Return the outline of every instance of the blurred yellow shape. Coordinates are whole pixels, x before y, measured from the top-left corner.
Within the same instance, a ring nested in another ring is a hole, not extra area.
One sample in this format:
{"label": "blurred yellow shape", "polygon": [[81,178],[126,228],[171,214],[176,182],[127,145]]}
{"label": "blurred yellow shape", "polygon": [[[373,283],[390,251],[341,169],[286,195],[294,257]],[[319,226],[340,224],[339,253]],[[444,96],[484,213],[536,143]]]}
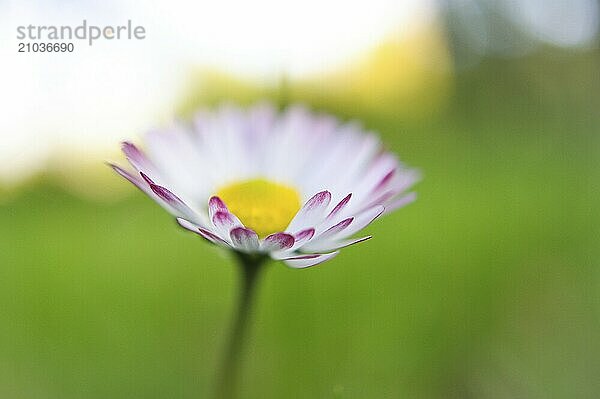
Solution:
{"label": "blurred yellow shape", "polygon": [[336,111],[353,114],[358,107],[361,115],[370,114],[416,119],[427,117],[444,107],[449,97],[453,82],[452,64],[445,37],[439,26],[435,23],[420,24],[408,32],[392,34],[373,50],[341,67],[293,81],[282,75],[269,82],[260,82],[242,79],[220,71],[203,69],[193,77],[189,93],[181,108],[183,114],[189,116],[198,108],[207,104],[217,104],[224,101],[234,101],[245,105],[260,99],[268,98],[282,105],[294,102],[302,102]]}
{"label": "blurred yellow shape", "polygon": [[444,105],[449,95],[452,81],[451,62],[444,36],[435,24],[422,27],[407,35],[393,35],[364,57],[342,69],[298,84],[303,95],[310,97],[316,93],[324,99],[349,107],[358,107],[371,113],[400,115],[411,119],[424,117]]}

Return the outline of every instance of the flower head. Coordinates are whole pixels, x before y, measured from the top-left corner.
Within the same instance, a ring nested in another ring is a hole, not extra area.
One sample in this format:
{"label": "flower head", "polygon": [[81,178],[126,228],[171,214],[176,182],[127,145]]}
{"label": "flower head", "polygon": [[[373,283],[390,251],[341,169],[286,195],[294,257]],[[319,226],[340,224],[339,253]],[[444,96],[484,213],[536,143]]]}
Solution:
{"label": "flower head", "polygon": [[124,142],[122,149],[134,171],[111,165],[119,173],[175,216],[180,225],[217,245],[247,253],[262,253],[296,268],[312,267],[337,255],[340,248],[367,240],[371,236],[355,237],[357,233],[379,216],[392,211],[414,200],[415,194],[406,192],[419,177],[415,171],[404,167],[393,154],[383,150],[377,137],[352,123],[342,124],[332,117],[314,114],[299,106],[291,107],[281,114],[266,103],[244,110],[231,106],[223,106],[214,112],[203,111],[197,114],[191,126],[177,125],[148,133],[145,138],[144,152],[130,142]]}

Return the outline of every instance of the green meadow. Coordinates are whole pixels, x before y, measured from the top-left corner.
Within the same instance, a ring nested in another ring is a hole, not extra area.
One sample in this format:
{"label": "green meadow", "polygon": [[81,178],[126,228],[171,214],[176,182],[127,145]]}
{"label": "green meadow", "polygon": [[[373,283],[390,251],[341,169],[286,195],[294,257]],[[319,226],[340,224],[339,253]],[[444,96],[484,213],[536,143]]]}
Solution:
{"label": "green meadow", "polygon": [[[293,270],[275,262],[269,265],[260,286],[240,383],[241,398],[594,398],[600,391],[600,211],[600,113],[600,53],[578,55],[545,52],[520,60],[490,60],[455,76],[450,101],[441,111],[411,119],[386,111],[366,111],[330,100],[287,93],[286,101],[308,101],[320,110],[362,120],[367,127],[380,132],[386,146],[424,174],[417,186],[418,201],[367,227],[374,239],[346,249],[331,262],[306,270]],[[43,177],[0,202],[0,398],[39,399],[209,398],[236,297],[237,271],[228,255],[180,228],[160,207],[137,192],[116,203],[83,199],[63,189],[49,177]],[[236,100],[235,94],[224,92],[212,98]]]}

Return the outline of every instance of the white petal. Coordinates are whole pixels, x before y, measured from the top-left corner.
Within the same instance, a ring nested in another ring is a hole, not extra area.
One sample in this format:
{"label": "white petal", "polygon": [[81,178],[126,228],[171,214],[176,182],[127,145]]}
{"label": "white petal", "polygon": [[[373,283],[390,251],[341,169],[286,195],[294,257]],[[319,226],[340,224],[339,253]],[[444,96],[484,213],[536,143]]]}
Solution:
{"label": "white petal", "polygon": [[340,252],[338,251],[330,253],[324,254],[302,255],[296,257],[285,259],[284,262],[287,266],[294,268],[304,268],[311,267],[331,259],[337,255]]}
{"label": "white petal", "polygon": [[289,225],[286,231],[296,232],[306,228],[313,227],[322,221],[331,200],[331,193],[325,190],[318,193],[311,197],[295,216]]}
{"label": "white petal", "polygon": [[258,236],[253,230],[242,227],[236,227],[231,230],[230,235],[231,240],[235,248],[242,251],[247,252],[253,252],[258,251],[259,247],[259,243]]}

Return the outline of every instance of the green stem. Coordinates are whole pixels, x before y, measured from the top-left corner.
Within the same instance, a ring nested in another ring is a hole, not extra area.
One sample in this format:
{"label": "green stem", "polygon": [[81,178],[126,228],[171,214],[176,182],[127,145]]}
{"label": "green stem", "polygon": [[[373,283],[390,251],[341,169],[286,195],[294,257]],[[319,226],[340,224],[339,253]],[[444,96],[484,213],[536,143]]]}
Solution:
{"label": "green stem", "polygon": [[248,329],[248,321],[251,313],[254,295],[259,274],[266,259],[261,256],[258,257],[236,252],[238,262],[241,274],[241,282],[240,291],[237,308],[231,331],[219,374],[217,376],[216,399],[232,399],[235,397],[239,372],[241,356]]}

